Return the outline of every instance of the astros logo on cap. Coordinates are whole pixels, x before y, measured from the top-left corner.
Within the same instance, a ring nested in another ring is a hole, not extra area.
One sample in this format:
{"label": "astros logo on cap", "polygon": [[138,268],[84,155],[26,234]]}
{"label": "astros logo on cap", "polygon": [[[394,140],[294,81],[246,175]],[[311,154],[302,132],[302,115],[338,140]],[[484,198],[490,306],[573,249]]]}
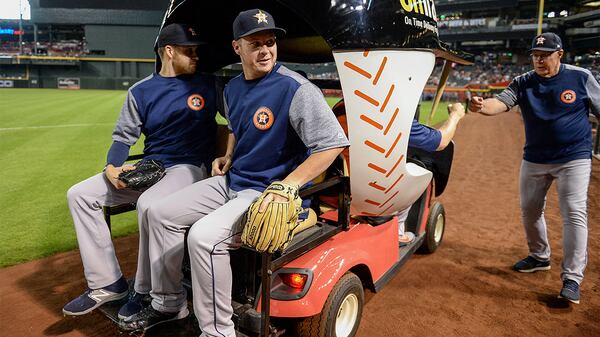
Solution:
{"label": "astros logo on cap", "polygon": [[258,108],[253,117],[253,122],[255,127],[260,130],[268,130],[272,125],[274,121],[274,116],[270,109],[266,107],[262,107]]}
{"label": "astros logo on cap", "polygon": [[545,39],[544,37],[539,37],[538,39],[537,37],[536,44],[537,45],[539,45],[544,43]]}
{"label": "astros logo on cap", "polygon": [[257,14],[254,15],[255,18],[257,18],[257,24],[263,22],[267,24],[268,24],[267,18],[269,17],[264,13],[260,9]]}
{"label": "astros logo on cap", "polygon": [[187,102],[189,108],[196,111],[199,111],[203,109],[205,103],[204,99],[201,95],[197,94],[193,94],[188,97]]}
{"label": "astros logo on cap", "polygon": [[563,103],[569,104],[574,102],[576,98],[576,93],[572,90],[565,90],[560,94],[560,98]]}

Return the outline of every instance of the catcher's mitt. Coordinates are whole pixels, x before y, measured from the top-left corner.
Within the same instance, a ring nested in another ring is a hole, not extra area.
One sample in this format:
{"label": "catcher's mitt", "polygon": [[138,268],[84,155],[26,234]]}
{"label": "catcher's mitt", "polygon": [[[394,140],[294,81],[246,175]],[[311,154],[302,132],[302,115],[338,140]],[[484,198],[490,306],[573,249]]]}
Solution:
{"label": "catcher's mitt", "polygon": [[135,164],[135,169],[133,170],[120,173],[118,179],[127,184],[127,187],[137,191],[143,190],[153,185],[165,176],[165,168],[161,162],[152,159],[150,160],[143,160]]}
{"label": "catcher's mitt", "polygon": [[[278,250],[283,250],[292,239],[294,234],[294,229],[298,224],[298,216],[302,209],[302,201],[298,195],[298,187],[280,182],[273,182],[263,193],[260,197],[251,204],[245,217],[244,222],[244,228],[241,239],[243,243],[254,248],[259,252],[267,251],[272,253]],[[259,208],[263,200],[270,192],[287,198],[287,202],[270,202],[264,212],[260,213]]]}

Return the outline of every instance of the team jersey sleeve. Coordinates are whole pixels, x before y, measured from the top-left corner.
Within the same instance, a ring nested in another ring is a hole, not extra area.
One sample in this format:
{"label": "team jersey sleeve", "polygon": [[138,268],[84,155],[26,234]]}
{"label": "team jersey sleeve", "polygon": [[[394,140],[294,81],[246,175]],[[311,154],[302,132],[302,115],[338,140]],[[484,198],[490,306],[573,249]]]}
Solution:
{"label": "team jersey sleeve", "polygon": [[426,126],[417,122],[416,120],[413,120],[412,124],[408,143],[409,147],[413,147],[429,152],[435,152],[440,145],[442,136],[440,131]]}
{"label": "team jersey sleeve", "polygon": [[509,110],[518,104],[518,99],[519,87],[520,77],[516,77],[518,78],[513,79],[509,86],[500,93],[501,94],[496,95],[496,98],[507,106],[507,110]]}
{"label": "team jersey sleeve", "polygon": [[113,142],[107,154],[107,164],[111,164],[116,167],[120,167],[125,162],[129,152],[129,148],[137,142],[141,134],[142,122],[138,111],[138,107],[134,97],[130,90],[127,95],[127,96],[122,108],[114,130],[112,136]]}
{"label": "team jersey sleeve", "polygon": [[127,95],[126,99],[121,110],[117,123],[112,135],[113,141],[122,143],[126,145],[131,146],[135,144],[141,135],[142,123],[135,98],[130,89]]}
{"label": "team jersey sleeve", "polygon": [[349,146],[350,144],[343,130],[332,111],[325,100],[320,90],[313,84],[309,82],[304,82],[297,90],[292,99],[289,112],[290,123],[307,148],[313,153],[324,151],[329,149]]}
{"label": "team jersey sleeve", "polygon": [[589,102],[590,110],[597,118],[600,118],[600,86],[598,82],[590,72],[587,79],[586,84],[586,89]]}
{"label": "team jersey sleeve", "polygon": [[107,165],[110,164],[116,167],[122,166],[127,159],[129,152],[130,146],[120,142],[114,141],[111,146],[108,152],[107,157]]}
{"label": "team jersey sleeve", "polygon": [[231,122],[229,118],[229,110],[227,102],[225,93],[223,93],[223,100],[222,98],[223,104],[223,114],[227,121],[227,126],[230,132],[233,132],[232,125],[231,127]]}

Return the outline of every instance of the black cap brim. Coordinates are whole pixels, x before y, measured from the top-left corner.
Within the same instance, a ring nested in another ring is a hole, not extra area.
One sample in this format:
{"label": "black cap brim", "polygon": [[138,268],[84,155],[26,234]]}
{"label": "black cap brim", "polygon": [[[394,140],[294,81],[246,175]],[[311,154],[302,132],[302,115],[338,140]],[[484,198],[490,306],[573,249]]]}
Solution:
{"label": "black cap brim", "polygon": [[249,31],[242,35],[236,38],[236,40],[240,38],[248,36],[258,32],[268,30],[272,30],[276,35],[280,37],[285,36],[286,32],[284,29],[276,27],[260,27]]}
{"label": "black cap brim", "polygon": [[561,49],[552,48],[536,47],[537,48],[533,48],[529,49],[530,53],[532,51],[549,51],[553,52],[561,50]]}

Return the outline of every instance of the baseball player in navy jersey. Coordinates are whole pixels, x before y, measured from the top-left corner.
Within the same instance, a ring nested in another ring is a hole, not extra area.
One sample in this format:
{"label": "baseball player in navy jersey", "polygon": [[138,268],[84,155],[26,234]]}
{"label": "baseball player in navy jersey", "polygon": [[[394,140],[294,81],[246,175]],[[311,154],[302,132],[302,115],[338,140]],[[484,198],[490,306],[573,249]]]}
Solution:
{"label": "baseball player in navy jersey", "polygon": [[564,284],[558,296],[579,304],[580,296],[579,286],[582,282],[587,261],[587,196],[591,170],[592,132],[588,119],[589,111],[600,117],[600,86],[588,70],[561,63],[563,48],[560,37],[553,33],[544,33],[535,37],[532,42],[531,53],[534,69],[515,78],[505,90],[494,98],[472,97],[469,109],[487,115],[495,115],[509,110],[516,105],[520,107],[524,122],[526,141],[520,175],[520,203],[523,223],[529,248],[529,256],[513,265],[513,269],[520,272],[532,272],[550,269],[550,249],[544,216],[546,194],[552,182],[556,179],[560,210],[563,222],[563,235],[564,253],[561,277]]}
{"label": "baseball player in navy jersey", "polygon": [[[73,218],[86,278],[89,289],[63,307],[63,313],[69,315],[81,315],[91,311],[104,303],[124,298],[128,293],[128,283],[123,276],[117,260],[108,227],[104,219],[102,207],[137,201],[139,232],[139,249],[137,270],[134,289],[129,301],[119,312],[119,317],[125,318],[140,310],[151,289],[148,237],[148,209],[151,204],[184,187],[207,177],[209,167],[214,157],[216,130],[215,86],[213,77],[195,74],[198,57],[196,49],[201,42],[194,29],[184,25],[173,24],[163,28],[158,37],[158,53],[162,62],[161,70],[134,84],[129,90],[112,136],[113,142],[108,152],[105,171],[71,187],[67,193],[69,208]],[[144,147],[145,158],[161,161],[166,169],[166,175],[159,182],[142,192],[129,189],[117,176],[122,172],[133,168],[124,164],[131,146],[135,144],[142,134],[145,136]]]}
{"label": "baseball player in navy jersey", "polygon": [[[413,119],[408,143],[409,147],[420,149],[429,152],[442,151],[448,146],[454,137],[458,125],[460,121],[465,115],[465,107],[460,103],[448,104],[448,110],[449,118],[438,128],[432,128],[422,124]],[[404,224],[410,210],[410,206],[397,214],[399,226],[399,242],[401,246],[405,245],[411,242],[415,239],[414,233],[404,231]]]}
{"label": "baseball player in navy jersey", "polygon": [[[194,184],[152,206],[149,213],[150,233],[150,244],[161,248],[149,254],[152,262],[152,305],[145,311],[124,322],[124,329],[147,328],[160,322],[185,317],[187,311],[185,293],[181,283],[181,265],[184,253],[183,244],[185,230],[191,226],[187,239],[191,262],[195,313],[204,336],[235,337],[231,302],[232,280],[229,249],[239,244],[242,217],[250,205],[271,182],[276,181],[302,186],[326,169],[349,143],[342,129],[319,89],[302,76],[277,63],[277,36],[283,36],[286,31],[275,26],[274,18],[264,10],[254,9],[239,13],[233,24],[233,50],[240,56],[243,73],[230,81],[225,89],[225,103],[230,132],[226,155],[215,160],[212,167],[213,177]],[[284,201],[269,193],[261,205],[263,209],[272,201]]]}

